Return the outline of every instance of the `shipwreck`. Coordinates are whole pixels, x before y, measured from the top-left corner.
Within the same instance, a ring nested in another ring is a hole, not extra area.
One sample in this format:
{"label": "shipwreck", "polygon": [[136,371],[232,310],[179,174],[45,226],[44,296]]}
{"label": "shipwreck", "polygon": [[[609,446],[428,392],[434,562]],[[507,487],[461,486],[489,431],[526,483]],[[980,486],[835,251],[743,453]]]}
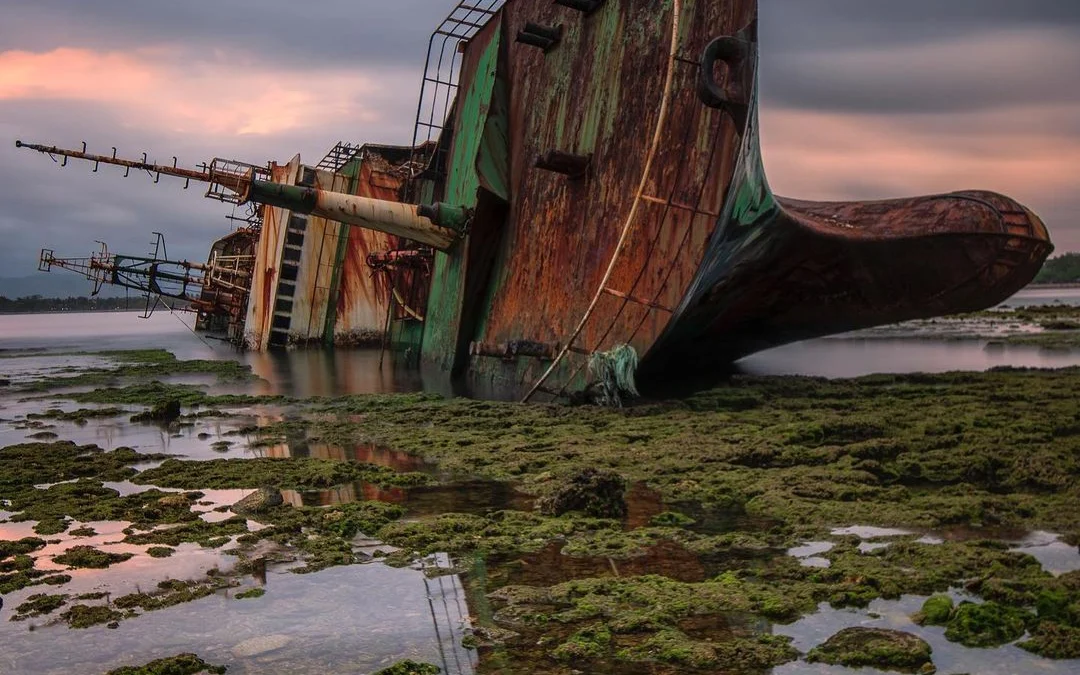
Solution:
{"label": "shipwreck", "polygon": [[[217,159],[194,170],[106,154],[16,142],[51,156],[110,165],[207,184],[207,196],[251,207],[242,226],[214,244],[206,265],[160,260],[143,261],[142,289],[166,261],[199,277],[172,295],[194,300],[203,326],[219,329],[249,349],[270,349],[296,344],[374,343],[472,382],[481,393],[487,385],[518,388],[525,399],[558,399],[593,382],[602,397],[617,398],[639,388],[718,373],[741,356],[785,343],[883,324],[993,307],[1030,282],[1052,250],[1047,228],[1033,212],[1006,196],[975,190],[886,201],[819,203],[776,197],[769,188],[759,148],[757,0],[471,0],[459,3],[431,36],[412,143],[406,146],[340,143],[314,166],[300,160],[260,165]],[[99,254],[95,278],[109,280],[115,261]],[[48,251],[47,267],[60,261]]]}

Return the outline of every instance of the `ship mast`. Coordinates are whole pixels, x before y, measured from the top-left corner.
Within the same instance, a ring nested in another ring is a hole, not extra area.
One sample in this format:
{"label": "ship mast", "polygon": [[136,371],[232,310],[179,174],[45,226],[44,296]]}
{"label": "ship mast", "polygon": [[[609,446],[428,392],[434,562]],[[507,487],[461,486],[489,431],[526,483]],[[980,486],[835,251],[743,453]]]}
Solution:
{"label": "ship mast", "polygon": [[271,181],[270,166],[262,167],[232,160],[218,158],[193,170],[179,167],[175,156],[171,165],[148,162],[145,152],[141,160],[117,158],[115,147],[111,155],[88,153],[84,142],[81,150],[64,149],[59,147],[16,141],[16,147],[30,149],[47,155],[55,161],[58,156],[63,158],[60,166],[66,166],[70,158],[92,162],[96,173],[101,164],[125,167],[125,178],[133,170],[146,172],[157,183],[163,175],[184,179],[186,190],[192,181],[208,184],[206,197],[236,204],[254,202],[383,232],[419,242],[444,251],[451,248],[467,225],[471,214],[465,209],[442,204],[429,207],[369,198],[315,188],[282,184]]}
{"label": "ship mast", "polygon": [[100,250],[88,257],[57,258],[52,249],[43,249],[40,254],[38,270],[47,272],[60,268],[85,276],[93,285],[92,295],[97,295],[105,284],[135,290],[147,298],[147,309],[144,316],[148,317],[157,303],[157,298],[169,298],[188,302],[194,310],[205,313],[228,312],[242,308],[247,294],[254,257],[241,255],[224,256],[212,255],[208,264],[168,259],[163,235],[154,232],[157,238],[149,255],[113,254],[104,242],[99,242]]}

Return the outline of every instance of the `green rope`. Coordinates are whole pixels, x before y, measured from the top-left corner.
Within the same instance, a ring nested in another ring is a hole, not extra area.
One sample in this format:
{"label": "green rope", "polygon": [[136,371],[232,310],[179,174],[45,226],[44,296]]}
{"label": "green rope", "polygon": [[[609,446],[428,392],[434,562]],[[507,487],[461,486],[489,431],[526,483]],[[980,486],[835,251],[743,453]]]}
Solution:
{"label": "green rope", "polygon": [[616,346],[608,352],[594,352],[590,358],[588,367],[596,394],[595,402],[599,405],[610,407],[622,407],[624,399],[639,396],[634,377],[638,364],[638,355],[633,347],[626,344]]}

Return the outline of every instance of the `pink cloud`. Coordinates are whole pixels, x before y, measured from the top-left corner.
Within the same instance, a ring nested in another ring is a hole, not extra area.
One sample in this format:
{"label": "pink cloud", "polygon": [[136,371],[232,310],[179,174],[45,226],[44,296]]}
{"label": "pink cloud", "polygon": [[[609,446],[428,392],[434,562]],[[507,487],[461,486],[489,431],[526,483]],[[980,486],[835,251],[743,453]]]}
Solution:
{"label": "pink cloud", "polygon": [[362,103],[384,88],[383,78],[394,78],[394,73],[369,74],[361,70],[330,66],[313,72],[270,70],[242,55],[220,51],[186,54],[165,47],[124,52],[102,52],[85,49],[61,48],[42,53],[19,51],[0,52],[0,101],[59,100],[99,104],[120,111],[126,125],[171,132],[213,135],[269,135],[344,123],[361,124],[380,120],[379,111]]}
{"label": "pink cloud", "polygon": [[[1080,192],[1080,139],[1062,128],[1080,118],[1080,104],[1039,105],[1035,103],[975,113],[904,115],[818,113],[791,109],[766,109],[762,111],[763,150],[771,186],[780,194],[812,199],[844,199],[899,196],[975,188],[996,190],[1028,202],[1052,199],[1063,194]],[[880,190],[880,195],[861,194],[867,188]]]}

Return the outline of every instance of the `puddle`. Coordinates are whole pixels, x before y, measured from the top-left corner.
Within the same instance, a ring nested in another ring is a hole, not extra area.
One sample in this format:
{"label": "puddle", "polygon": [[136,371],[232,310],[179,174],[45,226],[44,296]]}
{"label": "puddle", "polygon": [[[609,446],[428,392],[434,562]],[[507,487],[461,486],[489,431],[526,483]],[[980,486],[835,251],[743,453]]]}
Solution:
{"label": "puddle", "polygon": [[193,602],[151,612],[120,624],[118,631],[97,627],[81,630],[53,627],[28,631],[34,620],[17,624],[0,620],[0,638],[5,646],[0,655],[0,672],[54,673],[103,672],[122,665],[134,665],[182,652],[196,652],[210,663],[228,665],[230,673],[286,672],[291,673],[344,673],[371,672],[406,658],[438,664],[448,675],[469,675],[476,670],[477,654],[460,646],[469,619],[464,592],[456,575],[430,579],[417,569],[395,569],[377,563],[324,570],[318,574],[300,575],[273,569],[266,575],[265,595],[259,599],[235,600],[236,588]]}
{"label": "puddle", "polygon": [[360,444],[340,445],[289,440],[285,443],[253,448],[249,451],[256,457],[281,458],[304,457],[336,461],[365,463],[386,467],[402,473],[418,472],[436,476],[444,476],[445,472],[440,471],[438,464],[427,460],[421,456],[373,444]]}
{"label": "puddle", "polygon": [[[940,673],[977,673],[981,675],[1016,675],[1022,673],[1038,673],[1042,675],[1074,675],[1080,671],[1080,660],[1055,661],[1036,656],[1013,645],[1008,645],[994,649],[973,649],[945,640],[945,627],[919,626],[911,621],[910,616],[919,610],[926,597],[904,595],[899,601],[874,600],[866,610],[834,609],[824,602],[817,612],[787,626],[778,625],[773,628],[774,634],[792,636],[794,647],[805,653],[844,628],[855,627],[887,628],[911,633],[927,641],[933,649],[933,661]],[[870,668],[851,669],[842,667],[808,663],[802,660],[774,668],[771,675],[886,675],[886,671]]]}
{"label": "puddle", "polygon": [[293,490],[281,490],[282,495],[286,503],[296,506],[329,506],[364,501],[378,501],[403,505],[411,518],[448,513],[483,514],[499,510],[532,510],[533,498],[516,490],[513,486],[501,482],[477,480],[444,485],[414,487],[410,488],[391,487],[387,488],[361,482],[344,485],[324,490],[299,491]]}
{"label": "puddle", "polygon": [[805,567],[822,568],[830,568],[831,562],[820,555],[832,550],[835,546],[835,543],[826,541],[815,541],[805,543],[801,545],[787,550],[787,555],[798,558],[801,565]]}
{"label": "puddle", "polygon": [[829,533],[835,536],[855,536],[861,539],[877,539],[912,535],[917,533],[910,530],[894,528],[888,528],[868,526],[848,526],[850,527],[835,528]]}
{"label": "puddle", "polygon": [[[869,553],[889,547],[891,544],[888,542],[862,542],[857,547],[860,552],[865,553]],[[925,544],[930,542],[921,542]]]}
{"label": "puddle", "polygon": [[1037,559],[1046,571],[1054,576],[1058,576],[1070,572],[1080,570],[1080,548],[1066,543],[1062,541],[1060,535],[1042,531],[1035,531],[1028,535],[1009,550],[1025,553]]}

